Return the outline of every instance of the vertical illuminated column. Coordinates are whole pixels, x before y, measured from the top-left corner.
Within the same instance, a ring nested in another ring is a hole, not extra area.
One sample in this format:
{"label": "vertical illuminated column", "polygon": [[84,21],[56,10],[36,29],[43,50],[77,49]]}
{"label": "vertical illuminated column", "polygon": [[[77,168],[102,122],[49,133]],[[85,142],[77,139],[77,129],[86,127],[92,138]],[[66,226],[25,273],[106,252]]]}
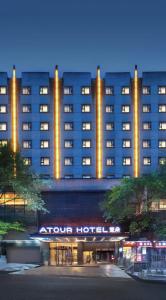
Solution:
{"label": "vertical illuminated column", "polygon": [[54,76],[54,175],[55,179],[60,179],[60,82],[59,77],[58,66],[56,66]]}
{"label": "vertical illuminated column", "polygon": [[103,175],[103,165],[102,167],[103,159],[103,155],[102,151],[103,143],[102,144],[103,136],[103,128],[102,123],[103,123],[102,104],[102,82],[100,74],[100,67],[97,68],[96,87],[96,177],[97,179],[101,179]]}
{"label": "vertical illuminated column", "polygon": [[11,82],[11,124],[12,128],[11,133],[12,149],[14,153],[16,153],[18,146],[18,107],[17,98],[18,100],[17,91],[17,86],[16,71],[15,66],[13,66],[13,70]]}
{"label": "vertical illuminated column", "polygon": [[135,66],[134,76],[133,85],[133,115],[134,133],[134,177],[139,177],[139,158],[140,154],[139,143],[139,83],[137,66]]}

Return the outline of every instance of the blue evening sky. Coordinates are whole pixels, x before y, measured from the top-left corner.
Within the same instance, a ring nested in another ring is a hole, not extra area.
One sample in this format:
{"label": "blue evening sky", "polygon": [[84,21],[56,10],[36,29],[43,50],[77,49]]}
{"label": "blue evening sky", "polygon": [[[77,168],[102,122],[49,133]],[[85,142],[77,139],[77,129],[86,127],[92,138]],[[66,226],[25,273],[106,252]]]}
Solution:
{"label": "blue evening sky", "polygon": [[61,71],[90,71],[95,74],[97,65],[101,66],[103,72],[108,71],[129,71],[133,72],[134,65],[137,63],[140,71],[144,70],[148,71],[155,70],[166,70],[166,0],[55,0],[0,0],[0,71],[6,71],[11,72],[12,65],[16,64],[18,75],[22,71],[49,71],[53,73],[54,64],[58,64]]}

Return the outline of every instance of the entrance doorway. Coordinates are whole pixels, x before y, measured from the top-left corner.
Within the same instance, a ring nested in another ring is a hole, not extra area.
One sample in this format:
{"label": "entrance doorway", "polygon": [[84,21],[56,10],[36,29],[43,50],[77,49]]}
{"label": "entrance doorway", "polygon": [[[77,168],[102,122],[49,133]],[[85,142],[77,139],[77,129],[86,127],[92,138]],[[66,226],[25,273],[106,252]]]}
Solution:
{"label": "entrance doorway", "polygon": [[50,243],[50,265],[64,266],[67,265],[73,265],[77,264],[77,245],[75,244],[63,243]]}

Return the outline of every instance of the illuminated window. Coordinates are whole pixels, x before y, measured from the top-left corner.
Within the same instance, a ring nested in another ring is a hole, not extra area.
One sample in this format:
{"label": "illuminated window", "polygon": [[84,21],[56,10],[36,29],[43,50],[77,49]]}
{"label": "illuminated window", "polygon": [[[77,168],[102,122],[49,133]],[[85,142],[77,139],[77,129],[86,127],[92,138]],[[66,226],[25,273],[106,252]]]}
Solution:
{"label": "illuminated window", "polygon": [[84,131],[88,130],[86,131],[91,130],[91,123],[89,122],[83,122],[82,125],[82,130],[86,130]]}
{"label": "illuminated window", "polygon": [[158,147],[161,148],[166,148],[166,140],[159,140],[158,143]]}
{"label": "illuminated window", "polygon": [[49,129],[49,123],[47,122],[41,122],[40,125],[40,130],[43,131],[48,131]]}
{"label": "illuminated window", "polygon": [[129,95],[130,93],[130,88],[128,87],[122,87],[121,94],[124,95]]}
{"label": "illuminated window", "polygon": [[144,157],[143,160],[143,165],[147,166],[151,165],[151,158],[149,157]]}
{"label": "illuminated window", "polygon": [[72,113],[73,111],[73,105],[71,104],[67,105],[64,105],[64,112],[67,113]]}
{"label": "illuminated window", "polygon": [[107,179],[111,179],[115,178],[115,175],[113,174],[107,174],[106,177]]}
{"label": "illuminated window", "polygon": [[115,145],[114,140],[107,140],[106,143],[106,148],[114,148]]}
{"label": "illuminated window", "polygon": [[159,130],[166,130],[166,122],[160,122],[159,125]]}
{"label": "illuminated window", "polygon": [[142,111],[143,113],[147,113],[151,112],[151,105],[149,104],[145,105],[142,106]]}
{"label": "illuminated window", "polygon": [[131,124],[128,122],[123,122],[122,125],[122,130],[125,131],[130,131],[131,129]]}
{"label": "illuminated window", "polygon": [[64,147],[67,148],[73,148],[73,140],[65,140],[64,143]]}
{"label": "illuminated window", "polygon": [[72,166],[73,164],[73,157],[65,157],[64,160],[64,165],[67,166]]}
{"label": "illuminated window", "polygon": [[83,157],[82,160],[82,165],[85,166],[90,166],[91,164],[91,157]]}
{"label": "illuminated window", "polygon": [[159,165],[166,165],[166,157],[159,157],[159,161],[158,159],[159,162]]}
{"label": "illuminated window", "polygon": [[73,177],[73,175],[64,175],[64,179],[72,179]]}
{"label": "illuminated window", "polygon": [[40,109],[38,110],[42,113],[45,113],[49,112],[49,106],[45,104],[43,105],[44,104],[40,105]]}
{"label": "illuminated window", "polygon": [[91,175],[82,175],[82,178],[85,179],[91,179],[92,178]]}
{"label": "illuminated window", "polygon": [[106,113],[113,113],[114,111],[114,106],[112,105],[106,105],[105,110]]}
{"label": "illuminated window", "polygon": [[166,111],[166,104],[161,104],[158,106],[158,110],[161,114],[162,112],[165,113]]}
{"label": "illuminated window", "polygon": [[81,110],[83,113],[87,113],[91,112],[91,106],[89,105],[82,105]]}
{"label": "illuminated window", "polygon": [[5,105],[0,105],[0,113],[7,113],[7,106]]}
{"label": "illuminated window", "polygon": [[129,113],[130,111],[130,105],[122,105],[121,110],[122,113]]}
{"label": "illuminated window", "polygon": [[48,87],[44,86],[42,87],[40,87],[39,92],[40,95],[48,95]]}
{"label": "illuminated window", "polygon": [[158,88],[158,94],[163,95],[165,95],[166,93],[166,86],[161,86],[159,87]]}
{"label": "illuminated window", "polygon": [[22,123],[22,130],[25,131],[30,131],[32,128],[32,123],[30,122],[24,122],[26,123]]}
{"label": "illuminated window", "polygon": [[105,95],[114,95],[114,88],[111,86],[107,87],[105,87]]}
{"label": "illuminated window", "polygon": [[132,177],[129,175],[124,174],[123,177],[124,179],[128,179]]}
{"label": "illuminated window", "polygon": [[107,158],[106,161],[106,166],[114,166],[114,158],[113,157],[111,158]]}
{"label": "illuminated window", "polygon": [[84,95],[89,95],[91,91],[90,87],[86,86],[88,87],[82,87],[81,90],[81,94]]}
{"label": "illuminated window", "polygon": [[64,130],[67,131],[72,131],[73,129],[73,122],[67,122],[69,123],[64,123]]}
{"label": "illuminated window", "polygon": [[49,148],[49,140],[41,140],[40,143],[40,148],[43,149],[44,148],[45,149]]}
{"label": "illuminated window", "polygon": [[71,87],[64,87],[64,90],[63,88],[64,95],[72,95],[73,93],[73,88]]}
{"label": "illuminated window", "polygon": [[106,123],[106,127],[105,127],[107,131],[111,131],[114,130],[114,123],[112,122],[108,123]]}
{"label": "illuminated window", "polygon": [[145,95],[150,95],[150,93],[151,91],[149,86],[144,86],[142,89],[142,94]]}
{"label": "illuminated window", "polygon": [[32,147],[32,141],[30,140],[24,140],[22,143],[22,147],[25,149],[31,149]]}
{"label": "illuminated window", "polygon": [[166,199],[162,199],[161,201],[160,199],[159,206],[160,210],[166,210]]}
{"label": "illuminated window", "polygon": [[131,164],[131,157],[123,157],[123,158],[122,162],[124,166],[130,166]]}
{"label": "illuminated window", "polygon": [[151,141],[149,140],[143,140],[142,143],[142,147],[145,148],[150,148],[151,146]]}
{"label": "illuminated window", "polygon": [[0,86],[0,95],[6,95],[7,93],[7,87],[5,86]]}
{"label": "illuminated window", "polygon": [[4,123],[0,122],[0,131],[7,131],[7,123]]}
{"label": "illuminated window", "polygon": [[25,95],[31,95],[31,87],[22,87],[22,94]]}
{"label": "illuminated window", "polygon": [[24,157],[23,159],[24,165],[29,166],[33,165],[32,164],[32,158],[30,157]]}
{"label": "illuminated window", "polygon": [[82,148],[91,148],[91,140],[82,140]]}
{"label": "illuminated window", "polygon": [[127,140],[123,140],[122,145],[123,148],[130,148],[131,146],[131,140],[129,139],[125,139]]}
{"label": "illuminated window", "polygon": [[22,105],[22,112],[25,113],[31,113],[31,105],[29,104],[25,105]]}
{"label": "illuminated window", "polygon": [[151,130],[151,122],[144,122],[143,125],[143,130]]}
{"label": "illuminated window", "polygon": [[49,166],[50,164],[50,158],[48,157],[41,157],[40,160],[40,165],[43,166]]}
{"label": "illuminated window", "polygon": [[0,147],[6,146],[8,144],[8,140],[3,139],[5,140],[0,140]]}

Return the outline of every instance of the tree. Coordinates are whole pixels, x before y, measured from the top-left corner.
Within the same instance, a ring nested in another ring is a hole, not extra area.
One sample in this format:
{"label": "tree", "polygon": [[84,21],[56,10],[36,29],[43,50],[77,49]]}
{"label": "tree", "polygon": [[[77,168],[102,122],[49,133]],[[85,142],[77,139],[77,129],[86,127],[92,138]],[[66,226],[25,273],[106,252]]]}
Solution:
{"label": "tree", "polygon": [[9,232],[9,231],[13,230],[21,232],[25,231],[25,230],[24,226],[20,223],[19,222],[15,222],[11,223],[12,222],[6,222],[0,221],[0,236],[2,236]]}
{"label": "tree", "polygon": [[[13,201],[17,199],[22,199],[30,210],[37,211],[41,210],[43,211],[47,211],[44,206],[44,202],[41,196],[40,188],[41,186],[41,182],[37,176],[31,172],[30,168],[24,164],[24,161],[19,152],[14,153],[10,144],[0,147],[0,203],[4,205],[9,201]],[[11,196],[9,198],[5,197],[6,193]]]}

